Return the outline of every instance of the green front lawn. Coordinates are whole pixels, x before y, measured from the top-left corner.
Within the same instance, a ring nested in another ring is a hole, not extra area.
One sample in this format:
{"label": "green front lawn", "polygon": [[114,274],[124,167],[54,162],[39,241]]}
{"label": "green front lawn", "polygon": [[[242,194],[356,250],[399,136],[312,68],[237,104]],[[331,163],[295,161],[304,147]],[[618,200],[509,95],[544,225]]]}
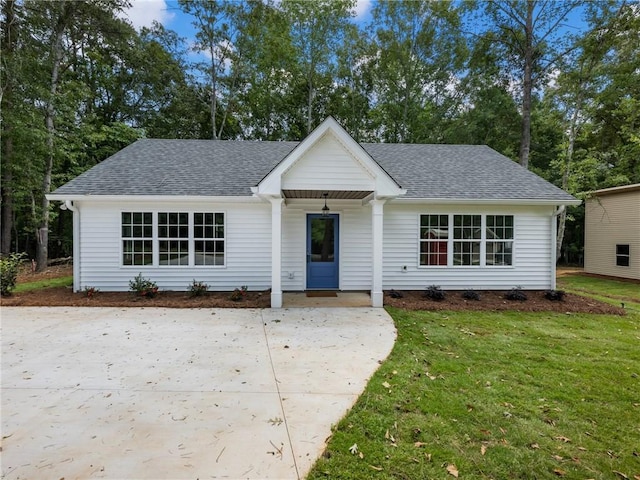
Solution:
{"label": "green front lawn", "polygon": [[588,276],[579,274],[574,274],[561,277],[557,280],[559,290],[562,289],[578,294],[590,296],[608,301],[619,306],[621,302],[639,304],[636,306],[640,307],[640,284]]}
{"label": "green front lawn", "polygon": [[17,284],[13,292],[18,293],[35,290],[49,288],[54,287],[73,286],[73,276],[65,276],[61,277],[53,278],[31,282]]}
{"label": "green front lawn", "polygon": [[549,478],[584,479],[640,478],[640,443],[640,315],[615,316],[509,312],[504,313],[472,312],[467,313],[419,312],[389,309],[398,329],[398,339],[390,357],[385,361],[351,411],[336,427],[324,456],[317,462],[308,479],[438,479],[453,478],[456,471],[462,479],[538,479]]}

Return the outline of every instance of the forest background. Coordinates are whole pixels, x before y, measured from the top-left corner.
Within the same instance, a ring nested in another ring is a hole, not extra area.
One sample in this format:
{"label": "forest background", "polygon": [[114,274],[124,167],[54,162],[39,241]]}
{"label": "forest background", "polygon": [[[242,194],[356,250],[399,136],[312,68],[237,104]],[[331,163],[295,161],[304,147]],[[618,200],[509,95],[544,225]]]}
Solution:
{"label": "forest background", "polygon": [[[48,202],[46,194],[139,138],[300,140],[330,114],[359,142],[486,144],[581,199],[596,189],[640,182],[640,4],[636,1],[588,0],[373,1],[366,21],[355,19],[356,0],[256,0],[236,1],[178,0],[174,7],[191,20],[195,37],[185,39],[157,22],[137,30],[124,14],[132,5],[124,0],[57,1],[1,0],[1,19],[1,253],[26,252],[43,270],[48,258],[71,256],[71,214]],[[569,264],[582,262],[584,207],[571,207],[559,217],[558,259]],[[476,168],[469,158],[468,174]]]}

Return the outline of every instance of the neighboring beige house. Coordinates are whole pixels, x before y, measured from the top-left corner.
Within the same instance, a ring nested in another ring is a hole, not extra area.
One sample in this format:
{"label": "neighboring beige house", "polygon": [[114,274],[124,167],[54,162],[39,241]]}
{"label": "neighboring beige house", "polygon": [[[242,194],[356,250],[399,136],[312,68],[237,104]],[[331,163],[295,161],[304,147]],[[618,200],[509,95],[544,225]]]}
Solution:
{"label": "neighboring beige house", "polygon": [[593,192],[593,196],[585,201],[585,272],[640,280],[640,184],[623,186],[604,189]]}

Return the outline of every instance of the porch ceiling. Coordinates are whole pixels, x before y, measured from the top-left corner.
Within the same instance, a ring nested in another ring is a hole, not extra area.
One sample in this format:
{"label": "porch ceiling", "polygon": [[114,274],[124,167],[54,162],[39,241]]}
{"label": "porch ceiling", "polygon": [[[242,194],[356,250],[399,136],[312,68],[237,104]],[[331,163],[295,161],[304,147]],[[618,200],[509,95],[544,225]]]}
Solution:
{"label": "porch ceiling", "polygon": [[327,199],[361,200],[365,198],[373,193],[373,191],[328,190],[294,190],[288,189],[286,190],[282,190],[284,197],[288,199],[322,199],[324,193],[327,193]]}

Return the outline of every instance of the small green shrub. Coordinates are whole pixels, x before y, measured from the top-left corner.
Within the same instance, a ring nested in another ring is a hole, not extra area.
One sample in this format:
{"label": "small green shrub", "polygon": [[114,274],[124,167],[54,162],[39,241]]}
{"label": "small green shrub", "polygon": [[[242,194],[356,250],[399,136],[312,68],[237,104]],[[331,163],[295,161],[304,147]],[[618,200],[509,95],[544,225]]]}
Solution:
{"label": "small green shrub", "polygon": [[245,296],[248,289],[247,286],[241,286],[240,288],[236,288],[230,295],[230,300],[237,302],[243,300]]}
{"label": "small green shrub", "polygon": [[0,259],[0,295],[5,296],[11,295],[12,292],[15,287],[17,278],[19,265],[21,260],[25,254],[23,253],[14,253]]}
{"label": "small green shrub", "polygon": [[512,301],[526,301],[528,298],[526,294],[522,289],[522,287],[518,286],[516,286],[509,291],[505,294],[505,298]]}
{"label": "small green shrub", "polygon": [[565,294],[566,293],[562,290],[547,290],[545,293],[545,298],[551,301],[563,301]]}
{"label": "small green shrub", "polygon": [[87,298],[91,298],[101,291],[98,288],[94,287],[86,286],[83,291]]}
{"label": "small green shrub", "polygon": [[425,294],[426,297],[432,300],[437,301],[441,301],[445,299],[446,297],[446,293],[442,290],[441,290],[440,286],[434,285],[430,285],[432,286],[427,287]]}
{"label": "small green shrub", "polygon": [[192,283],[190,284],[189,289],[189,296],[194,297],[202,296],[206,294],[209,288],[209,285],[203,282],[199,282],[194,279]]}
{"label": "small green shrub", "polygon": [[462,292],[462,297],[467,300],[471,300],[478,301],[480,300],[480,294],[474,290],[472,289],[467,289]]}
{"label": "small green shrub", "polygon": [[158,292],[157,284],[149,279],[143,277],[140,272],[139,275],[129,282],[129,290],[133,295],[149,298],[155,297]]}

